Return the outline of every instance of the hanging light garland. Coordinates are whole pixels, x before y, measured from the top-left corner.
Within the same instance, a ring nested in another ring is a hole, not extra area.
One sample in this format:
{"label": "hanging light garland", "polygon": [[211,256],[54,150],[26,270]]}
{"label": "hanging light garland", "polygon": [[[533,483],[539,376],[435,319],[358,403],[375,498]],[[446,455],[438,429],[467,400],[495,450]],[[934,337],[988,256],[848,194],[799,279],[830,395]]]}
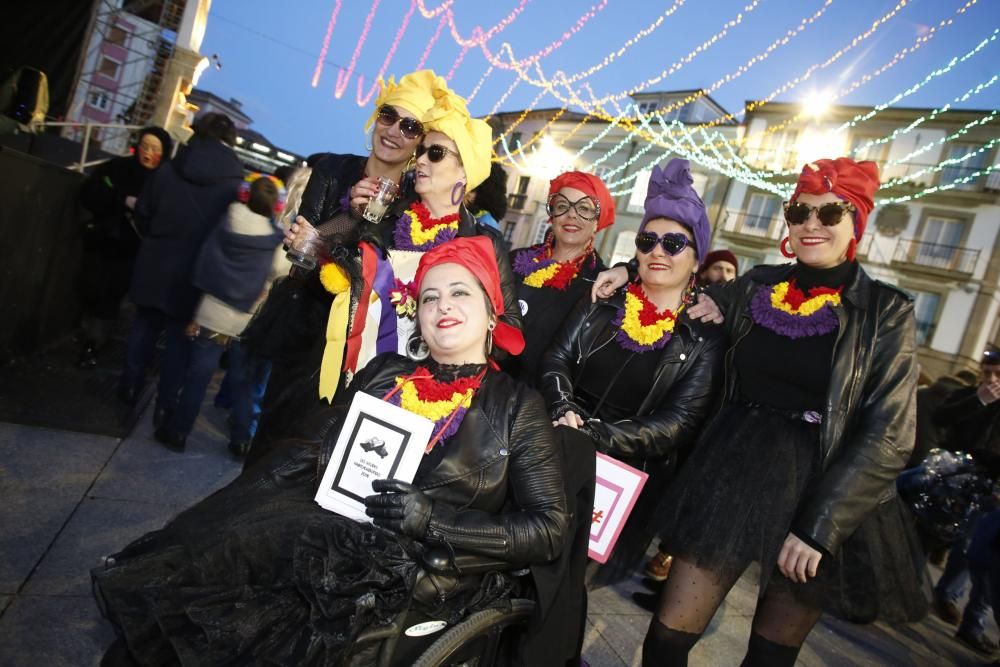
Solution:
{"label": "hanging light garland", "polygon": [[405,14],[403,18],[392,43],[375,78],[375,82],[370,86],[367,94],[362,94],[364,75],[359,73],[357,80],[357,102],[358,106],[366,106],[374,95],[379,91],[381,86],[379,82],[384,75],[407,29],[411,18],[415,12],[416,8],[416,0],[411,0],[409,9]]}

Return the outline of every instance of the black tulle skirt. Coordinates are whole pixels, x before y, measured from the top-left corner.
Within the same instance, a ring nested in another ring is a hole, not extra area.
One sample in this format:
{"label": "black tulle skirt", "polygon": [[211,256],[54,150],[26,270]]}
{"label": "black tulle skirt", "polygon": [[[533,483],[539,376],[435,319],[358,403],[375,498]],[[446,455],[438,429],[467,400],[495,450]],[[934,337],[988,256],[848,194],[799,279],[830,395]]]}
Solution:
{"label": "black tulle skirt", "polygon": [[736,404],[726,406],[709,428],[671,486],[661,521],[661,537],[667,550],[676,557],[717,573],[722,581],[734,580],[753,561],[760,563],[760,595],[770,586],[786,588],[803,604],[823,608],[854,622],[869,622],[880,619],[892,622],[912,622],[926,615],[929,586],[922,549],[910,515],[897,496],[879,505],[832,557],[822,558],[817,576],[805,584],[792,583],[775,568],[780,549],[793,524],[797,509],[821,476],[820,426],[797,420],[769,410]]}
{"label": "black tulle skirt", "polygon": [[[249,473],[176,517],[165,528],[138,539],[91,573],[97,602],[138,663],[145,665],[197,664],[226,665],[372,665],[371,647],[359,653],[351,641],[364,629],[389,622],[402,611],[416,604],[410,599],[421,546],[408,538],[325,511],[314,502],[315,457],[289,456],[291,463],[257,474]],[[492,601],[471,591],[468,597],[449,601],[450,607],[425,611],[449,620]]]}

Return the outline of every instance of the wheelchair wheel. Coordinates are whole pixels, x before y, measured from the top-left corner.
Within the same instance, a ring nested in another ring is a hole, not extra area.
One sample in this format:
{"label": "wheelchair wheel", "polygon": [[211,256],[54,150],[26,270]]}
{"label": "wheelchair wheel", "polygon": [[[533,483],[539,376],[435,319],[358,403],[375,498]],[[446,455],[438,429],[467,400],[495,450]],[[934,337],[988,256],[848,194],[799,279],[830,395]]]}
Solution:
{"label": "wheelchair wheel", "polygon": [[505,648],[500,641],[508,627],[526,624],[535,608],[535,601],[523,599],[513,599],[509,609],[487,609],[476,613],[449,630],[431,645],[418,660],[413,663],[413,667],[491,667],[497,663],[497,658]]}

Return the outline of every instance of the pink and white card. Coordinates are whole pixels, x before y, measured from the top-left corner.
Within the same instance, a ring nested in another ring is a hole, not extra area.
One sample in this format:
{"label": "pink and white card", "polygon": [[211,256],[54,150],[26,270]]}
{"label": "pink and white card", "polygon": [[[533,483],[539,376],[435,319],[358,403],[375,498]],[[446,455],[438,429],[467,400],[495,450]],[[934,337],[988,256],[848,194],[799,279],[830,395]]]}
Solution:
{"label": "pink and white card", "polygon": [[607,561],[649,475],[604,454],[597,453],[595,495],[589,546],[589,557],[602,564]]}

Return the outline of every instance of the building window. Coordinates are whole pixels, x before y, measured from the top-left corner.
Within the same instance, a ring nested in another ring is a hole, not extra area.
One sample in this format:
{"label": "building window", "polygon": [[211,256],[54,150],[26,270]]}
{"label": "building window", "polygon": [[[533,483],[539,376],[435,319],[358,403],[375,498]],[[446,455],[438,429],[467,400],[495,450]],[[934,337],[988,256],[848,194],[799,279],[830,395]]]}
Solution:
{"label": "building window", "polygon": [[645,201],[648,190],[648,182],[651,174],[651,170],[642,170],[636,174],[633,182],[633,187],[629,197],[626,210],[630,213],[642,214],[644,210]]}
{"label": "building window", "polygon": [[502,223],[503,227],[503,239],[509,246],[513,240],[513,235],[516,228],[516,221],[506,221]]}
{"label": "building window", "polygon": [[658,106],[658,102],[649,102],[645,103],[639,103],[639,113],[650,113],[656,110]]}
{"label": "building window", "polygon": [[[975,154],[959,162],[950,165],[941,170],[939,184],[951,183],[959,179],[971,176],[972,174],[985,168],[986,166],[987,151],[974,152],[982,147],[975,144],[954,143],[949,145],[946,159],[953,159],[958,160],[971,153]],[[976,190],[978,177],[967,183],[956,185],[956,189],[965,190]]]}
{"label": "building window", "polygon": [[766,236],[777,213],[780,206],[780,201],[776,196],[760,193],[754,193],[750,195],[739,231],[759,236]]}
{"label": "building window", "polygon": [[916,263],[945,267],[950,266],[959,251],[959,245],[964,234],[964,221],[945,217],[929,216],[925,221],[919,244],[916,249],[915,258]]}
{"label": "building window", "polygon": [[116,45],[124,47],[126,44],[128,33],[125,29],[117,25],[114,25],[109,28],[107,36],[105,37],[105,41]]}
{"label": "building window", "polygon": [[907,289],[906,291],[914,298],[914,314],[916,321],[916,341],[919,346],[926,346],[930,344],[937,321],[941,295],[937,293]]}
{"label": "building window", "polygon": [[508,209],[522,210],[526,207],[527,201],[527,191],[530,184],[530,176],[521,176],[518,180],[516,188],[513,193],[508,194]]}
{"label": "building window", "polygon": [[508,145],[514,150],[519,149],[522,139],[522,132],[513,132],[509,138]]}
{"label": "building window", "polygon": [[110,104],[110,99],[107,93],[100,91],[92,91],[88,97],[88,105],[102,111],[108,111]]}
{"label": "building window", "polygon": [[875,161],[881,167],[885,162],[890,145],[889,142],[879,143],[871,143],[881,138],[876,135],[856,134],[851,136],[850,151],[850,155],[857,161],[865,160]]}
{"label": "building window", "polygon": [[612,253],[611,265],[621,262],[626,262],[632,259],[636,253],[635,242],[636,231],[623,231],[617,235]]}
{"label": "building window", "polygon": [[117,81],[119,75],[121,63],[105,55],[102,55],[97,70],[98,73]]}

